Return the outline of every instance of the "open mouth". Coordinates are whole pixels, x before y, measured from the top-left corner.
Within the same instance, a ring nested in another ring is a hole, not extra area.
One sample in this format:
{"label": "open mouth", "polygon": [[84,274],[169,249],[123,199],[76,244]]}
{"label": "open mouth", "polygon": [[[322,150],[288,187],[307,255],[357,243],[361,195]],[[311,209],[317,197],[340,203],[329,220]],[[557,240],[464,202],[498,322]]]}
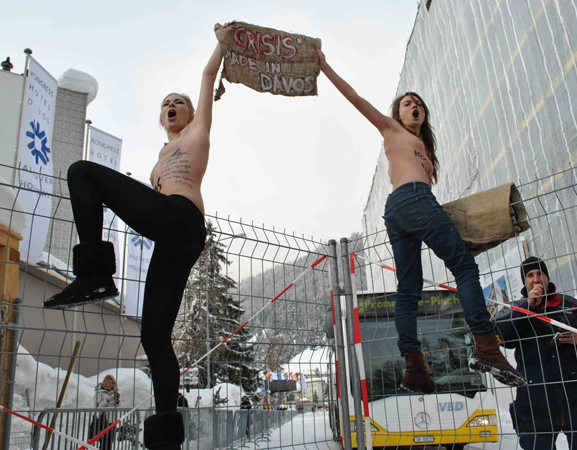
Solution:
{"label": "open mouth", "polygon": [[176,116],[176,111],[174,109],[170,109],[167,114],[167,115],[168,118],[172,118]]}
{"label": "open mouth", "polygon": [[412,114],[414,118],[418,118],[419,114],[419,111],[415,109],[416,110],[413,110]]}

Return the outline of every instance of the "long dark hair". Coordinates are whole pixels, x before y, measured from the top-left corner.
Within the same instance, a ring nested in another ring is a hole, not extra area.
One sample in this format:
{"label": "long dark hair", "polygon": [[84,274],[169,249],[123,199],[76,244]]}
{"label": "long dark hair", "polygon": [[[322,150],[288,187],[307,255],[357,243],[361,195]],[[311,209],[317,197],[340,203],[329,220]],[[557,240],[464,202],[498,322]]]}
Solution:
{"label": "long dark hair", "polygon": [[399,112],[401,101],[405,96],[410,96],[419,100],[425,111],[425,119],[422,125],[421,125],[419,137],[423,140],[426,150],[433,166],[433,172],[431,176],[433,184],[437,184],[438,178],[439,162],[436,155],[436,139],[431,125],[429,121],[430,112],[426,104],[418,94],[414,92],[406,92],[395,99],[392,104],[391,109],[391,117],[402,125],[403,125],[400,117]]}

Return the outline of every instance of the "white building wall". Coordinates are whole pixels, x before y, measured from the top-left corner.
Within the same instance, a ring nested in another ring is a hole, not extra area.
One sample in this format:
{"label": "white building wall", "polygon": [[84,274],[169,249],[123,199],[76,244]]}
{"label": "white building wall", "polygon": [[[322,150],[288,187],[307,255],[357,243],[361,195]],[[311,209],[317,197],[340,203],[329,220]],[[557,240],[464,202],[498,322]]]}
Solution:
{"label": "white building wall", "polygon": [[[18,133],[21,110],[22,94],[23,90],[24,76],[21,74],[0,70],[0,164],[13,167],[16,162]],[[14,170],[7,167],[0,166],[0,176],[10,183],[14,182]]]}
{"label": "white building wall", "polygon": [[[511,181],[524,186],[522,196],[526,199],[552,192],[540,202],[526,202],[532,228],[525,234],[533,253],[552,262],[549,269],[553,279],[569,294],[576,291],[575,252],[572,236],[577,224],[574,201],[575,168],[577,161],[577,0],[546,2],[539,0],[469,0],[433,0],[429,11],[421,4],[408,46],[397,94],[413,90],[421,95],[429,107],[438,145],[437,151],[441,166],[439,182],[433,192],[441,204]],[[390,189],[387,159],[381,153],[364,213],[363,224],[367,235],[384,229],[383,210]],[[380,268],[373,271],[375,290],[396,290],[392,273],[383,278]],[[447,277],[441,263],[433,258],[433,263],[424,260],[425,276],[444,281]],[[476,259],[483,271],[514,243],[510,241],[503,249],[496,249]],[[390,249],[371,256],[382,260],[393,257]],[[385,240],[384,232],[379,234],[379,243]],[[563,215],[553,213],[565,208]],[[561,173],[553,180],[550,175]]]}
{"label": "white building wall", "polygon": [[54,167],[54,196],[52,202],[52,216],[56,218],[52,225],[44,250],[62,261],[72,264],[71,248],[77,243],[77,236],[76,229],[72,225],[73,216],[71,205],[68,200],[63,201],[61,197],[69,198],[68,186],[66,181],[68,168],[73,163],[82,159],[84,145],[86,112],[87,108],[87,94],[59,87],[56,108],[53,143]]}
{"label": "white building wall", "polygon": [[[82,346],[75,372],[89,376],[114,367],[133,367],[140,364],[135,361],[144,354],[140,341],[140,323],[120,315],[119,307],[110,301],[67,311],[43,309],[43,302],[64,288],[66,283],[62,276],[33,265],[22,265],[19,275],[18,296],[21,300],[19,344],[32,354],[36,360],[54,367],[66,368],[76,340],[81,340]],[[53,150],[54,162],[54,175],[61,178],[55,182],[52,213],[54,219],[44,250],[64,262],[70,262],[71,248],[76,242],[76,232],[72,225],[73,217],[69,200],[62,200],[69,196],[66,181],[66,174],[69,166],[83,157],[86,112],[89,101],[93,100],[97,91],[97,82],[71,84],[64,76],[66,85],[75,89],[59,87],[54,128]],[[20,122],[22,97],[25,79],[23,75],[0,70],[0,174],[9,186],[0,186],[0,222],[10,230],[20,234],[23,226],[11,216],[18,190],[14,183],[14,167],[17,155],[17,140]],[[75,71],[86,78],[93,78],[88,75]]]}
{"label": "white building wall", "polygon": [[140,323],[120,315],[119,308],[109,301],[85,306],[80,310],[76,309],[62,311],[41,308],[44,300],[61,291],[65,285],[64,278],[40,268],[26,267],[20,270],[19,291],[18,295],[22,302],[20,324],[25,328],[20,332],[19,343],[39,362],[45,363],[52,367],[67,368],[76,341],[81,341],[82,347],[74,372],[87,376],[92,376],[105,370],[117,367],[138,367],[136,360],[145,353],[140,343]]}

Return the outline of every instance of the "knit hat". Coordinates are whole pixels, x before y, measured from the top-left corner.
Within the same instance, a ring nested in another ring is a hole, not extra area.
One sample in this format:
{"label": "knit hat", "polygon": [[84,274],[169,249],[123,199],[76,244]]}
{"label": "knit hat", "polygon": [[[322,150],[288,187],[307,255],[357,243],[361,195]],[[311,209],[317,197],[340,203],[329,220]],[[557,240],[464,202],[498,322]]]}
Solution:
{"label": "knit hat", "polygon": [[549,279],[549,275],[547,267],[545,262],[536,257],[532,256],[523,261],[521,265],[520,271],[523,283],[525,283],[525,280],[528,273],[533,270],[539,270],[547,276],[547,279]]}

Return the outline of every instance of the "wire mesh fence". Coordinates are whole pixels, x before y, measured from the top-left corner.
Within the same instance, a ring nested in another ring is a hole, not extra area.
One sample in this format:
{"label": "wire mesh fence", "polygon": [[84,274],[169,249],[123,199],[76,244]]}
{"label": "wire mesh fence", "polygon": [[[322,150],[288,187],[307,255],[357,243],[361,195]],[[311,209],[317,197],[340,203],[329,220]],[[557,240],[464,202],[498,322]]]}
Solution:
{"label": "wire mesh fence", "polygon": [[[503,349],[511,363],[527,376],[528,387],[514,388],[502,385],[490,375],[473,372],[467,367],[474,347],[474,339],[466,323],[458,293],[426,283],[417,308],[419,337],[428,369],[436,385],[436,394],[419,396],[399,395],[405,365],[397,346],[398,337],[395,325],[396,280],[394,271],[395,263],[389,239],[384,229],[367,232],[359,239],[356,262],[361,270],[357,277],[360,323],[369,399],[375,446],[393,446],[442,444],[455,449],[469,444],[471,448],[512,448],[520,437],[522,448],[544,448],[561,433],[565,434],[571,447],[577,413],[572,403],[577,385],[577,335],[547,323],[552,318],[567,324],[575,323],[576,294],[575,275],[576,251],[573,232],[577,223],[576,171],[571,169],[518,186],[530,229],[477,256],[483,293]],[[522,261],[533,255],[544,261],[547,269],[548,295],[532,305],[527,303],[529,283],[520,271]],[[456,288],[455,280],[444,264],[430,249],[422,245],[423,278]],[[524,306],[541,317],[531,317],[496,304],[494,300],[510,305]],[[567,448],[565,439],[558,439],[558,448]],[[562,332],[567,338],[559,342]]]}
{"label": "wire mesh fence", "polygon": [[[396,279],[393,271],[376,266],[369,261],[394,268],[395,262],[384,228],[336,243],[321,241],[217,215],[207,216],[208,232],[205,249],[190,275],[172,337],[182,370],[179,407],[187,420],[185,448],[278,448],[312,445],[319,448],[354,447],[369,446],[368,437],[355,432],[364,427],[361,382],[365,377],[372,447],[394,447],[431,444],[454,448],[493,448],[516,444],[518,438],[548,438],[559,431],[571,437],[577,415],[571,406],[577,379],[577,348],[554,327],[487,303],[511,362],[524,370],[530,387],[516,389],[501,385],[489,374],[479,374],[467,368],[474,342],[463,315],[458,293],[425,285],[418,309],[418,329],[425,359],[438,389],[433,395],[408,395],[399,388],[405,367],[398,348],[395,318]],[[122,292],[117,299],[64,311],[43,309],[42,303],[73,279],[68,255],[77,238],[71,231],[61,259],[52,254],[50,232],[41,261],[29,261],[16,249],[24,227],[19,227],[18,186],[4,182],[2,188],[14,192],[12,201],[3,195],[2,211],[2,404],[47,426],[54,417],[53,429],[87,442],[92,419],[96,416],[95,391],[109,374],[115,378],[120,396],[118,407],[109,412],[114,418],[150,397],[152,388],[146,356],[140,344],[140,302],[146,274],[147,239],[120,225],[117,284]],[[531,228],[477,257],[485,298],[513,305],[523,305],[521,261],[533,254],[547,263],[549,279],[558,296],[536,314],[572,322],[570,298],[576,296],[574,231],[577,219],[577,183],[573,169],[518,186]],[[150,400],[114,430],[114,438],[96,443],[101,448],[128,448],[142,445],[142,421],[153,411]],[[5,437],[13,449],[38,448],[46,442],[47,433],[21,419],[4,414]],[[424,246],[422,254],[424,277],[454,287],[454,279],[434,253]],[[354,348],[353,309],[357,301],[364,368],[360,374]],[[53,193],[52,231],[58,221],[71,225],[72,221],[56,212],[70,201],[62,192]],[[80,340],[80,350],[65,388],[64,382],[74,346]],[[52,448],[72,448],[75,444],[55,435],[48,444]],[[340,340],[330,317],[337,308],[343,331]],[[334,362],[339,350],[343,351],[339,369]],[[59,410],[54,409],[64,387],[65,391]],[[351,261],[358,269],[351,279]],[[336,390],[340,373],[340,388],[345,400]],[[130,245],[140,251],[131,257]],[[54,185],[65,181],[55,176]]]}
{"label": "wire mesh fence", "polygon": [[[309,238],[221,216],[206,216],[208,234],[204,251],[190,275],[173,332],[173,342],[182,370],[179,404],[187,422],[186,448],[226,448],[241,440],[243,445],[286,446],[289,442],[298,444],[334,442],[327,413],[330,404],[328,366],[330,349],[325,334],[324,325],[329,304],[326,262],[310,267],[327,253],[323,244]],[[142,300],[147,267],[153,247],[147,239],[120,223],[116,236],[112,221],[103,224],[105,238],[118,241],[116,283],[120,291],[118,298],[69,310],[44,309],[42,303],[73,280],[71,249],[77,243],[66,189],[53,189],[49,231],[39,260],[31,260],[27,254],[5,253],[2,259],[3,289],[3,311],[18,312],[19,319],[3,314],[3,370],[15,372],[3,379],[4,405],[39,422],[55,417],[54,428],[79,439],[88,440],[96,392],[107,375],[112,375],[117,383],[120,401],[112,413],[116,419],[122,411],[139,404],[153,393],[147,359],[140,343]],[[27,217],[19,203],[19,196],[24,187],[2,182],[3,249],[18,243],[22,237],[32,242],[32,232],[24,226],[37,220],[34,212]],[[45,440],[45,432],[19,418],[2,415],[9,419],[9,446],[22,449],[34,447]],[[78,341],[81,347],[69,380],[63,385],[73,348]],[[51,440],[50,448],[67,448],[76,445],[61,437]],[[128,445],[115,438],[105,444],[111,448]],[[51,178],[54,186],[65,186],[65,178],[56,176]],[[149,401],[139,409],[143,420],[152,405]],[[54,408],[63,389],[65,393],[58,414]],[[310,419],[293,420],[296,414],[313,415]],[[261,310],[247,326],[239,330],[240,325]],[[11,386],[15,390],[8,402],[7,395]],[[142,436],[137,432],[138,445],[142,445]],[[4,340],[10,332],[14,341]],[[123,420],[123,427],[135,420]]]}

